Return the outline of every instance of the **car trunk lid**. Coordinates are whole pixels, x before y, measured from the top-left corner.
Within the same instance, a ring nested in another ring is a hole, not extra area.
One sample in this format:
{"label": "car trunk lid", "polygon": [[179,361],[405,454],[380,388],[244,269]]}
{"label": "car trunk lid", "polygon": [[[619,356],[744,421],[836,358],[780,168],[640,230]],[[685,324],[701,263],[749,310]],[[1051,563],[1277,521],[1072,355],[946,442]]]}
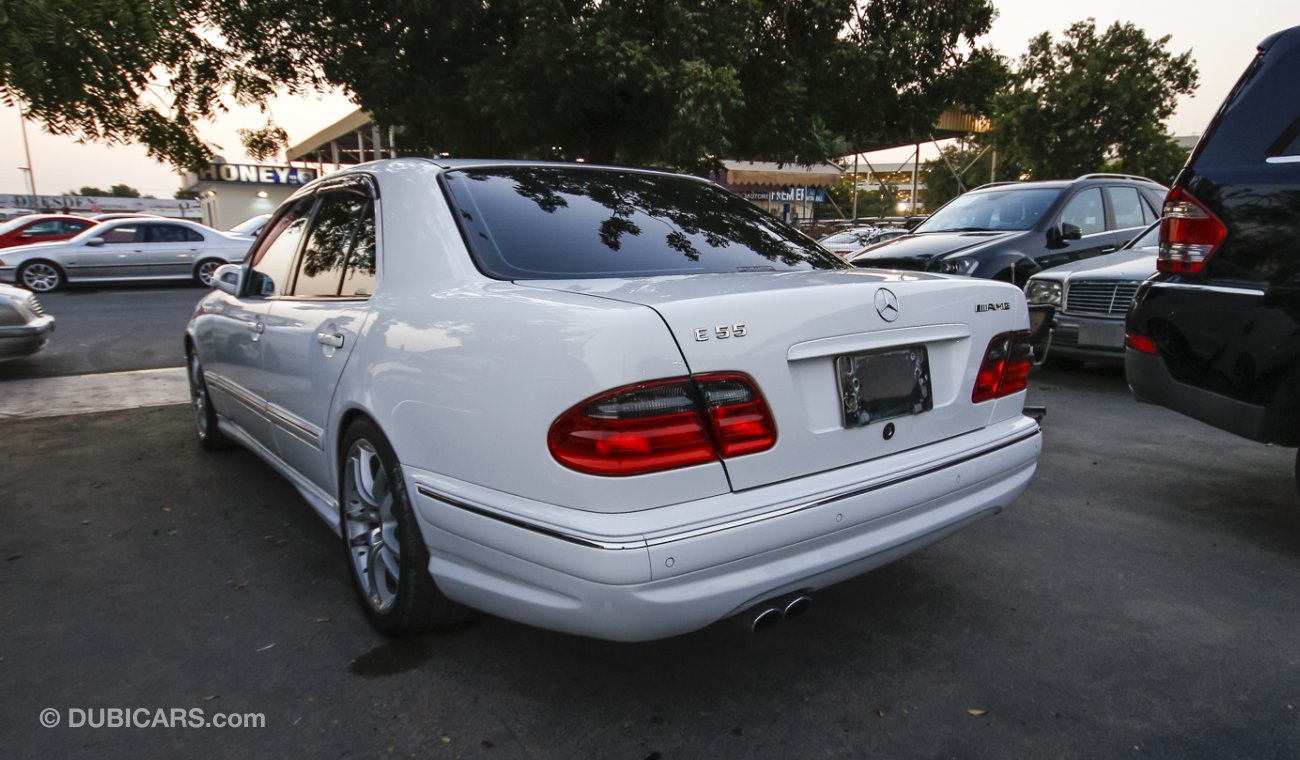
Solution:
{"label": "car trunk lid", "polygon": [[[767,451],[724,460],[733,490],[741,490],[867,461],[956,436],[1021,412],[1023,395],[973,405],[970,392],[987,346],[996,334],[1027,327],[1027,311],[1019,289],[997,282],[914,273],[847,271],[715,274],[631,279],[532,281],[526,284],[643,305],[656,310],[672,333],[692,374],[739,371],[753,378],[776,418],[777,444]],[[850,415],[844,398],[854,377],[879,391],[871,395],[895,400],[880,407],[859,403]],[[913,397],[901,406],[897,402],[913,384],[907,374],[919,354],[928,366],[928,398]],[[856,365],[862,375],[845,374]]]}

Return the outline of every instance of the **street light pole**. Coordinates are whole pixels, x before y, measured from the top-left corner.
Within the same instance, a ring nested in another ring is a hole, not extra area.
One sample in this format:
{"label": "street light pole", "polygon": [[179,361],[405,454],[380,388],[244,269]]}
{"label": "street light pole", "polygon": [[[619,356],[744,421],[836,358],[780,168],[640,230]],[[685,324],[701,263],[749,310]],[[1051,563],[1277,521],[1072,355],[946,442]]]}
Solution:
{"label": "street light pole", "polygon": [[20,118],[20,123],[26,157],[26,161],[27,165],[26,169],[30,183],[33,197],[37,196],[37,190],[35,182],[34,173],[27,133],[25,116],[20,110],[19,114]]}

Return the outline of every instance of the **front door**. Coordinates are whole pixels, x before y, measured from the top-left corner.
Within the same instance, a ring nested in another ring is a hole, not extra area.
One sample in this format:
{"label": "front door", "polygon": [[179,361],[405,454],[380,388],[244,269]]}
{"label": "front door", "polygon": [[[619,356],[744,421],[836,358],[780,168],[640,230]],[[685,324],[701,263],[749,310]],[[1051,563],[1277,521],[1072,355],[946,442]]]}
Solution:
{"label": "front door", "polygon": [[209,342],[201,348],[206,378],[218,412],[236,424],[257,442],[271,451],[275,451],[266,405],[267,382],[264,367],[268,314],[277,292],[289,281],[296,252],[307,227],[312,200],[309,196],[293,204],[280,213],[268,235],[260,241],[245,272],[242,290],[238,297],[222,296],[214,300],[209,311],[201,316],[209,325],[205,332]]}

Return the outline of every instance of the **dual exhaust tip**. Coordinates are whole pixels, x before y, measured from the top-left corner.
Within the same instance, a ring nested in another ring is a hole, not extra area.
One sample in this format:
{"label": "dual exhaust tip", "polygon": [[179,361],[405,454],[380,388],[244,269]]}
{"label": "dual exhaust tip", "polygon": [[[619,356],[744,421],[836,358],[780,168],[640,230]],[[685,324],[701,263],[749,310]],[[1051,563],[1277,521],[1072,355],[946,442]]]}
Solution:
{"label": "dual exhaust tip", "polygon": [[748,626],[751,632],[756,633],[769,629],[783,620],[795,618],[805,613],[811,608],[813,598],[804,594],[797,594],[781,600],[765,603],[756,607],[748,617],[749,621]]}

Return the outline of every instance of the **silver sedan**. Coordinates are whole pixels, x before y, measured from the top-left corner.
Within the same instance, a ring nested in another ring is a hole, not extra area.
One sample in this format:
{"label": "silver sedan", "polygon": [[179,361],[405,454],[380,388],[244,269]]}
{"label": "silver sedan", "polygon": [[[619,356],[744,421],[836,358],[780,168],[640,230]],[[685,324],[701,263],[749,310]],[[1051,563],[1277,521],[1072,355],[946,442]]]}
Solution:
{"label": "silver sedan", "polygon": [[204,286],[210,286],[213,271],[223,264],[242,261],[252,240],[221,232],[198,223],[157,217],[118,219],[99,224],[66,241],[6,248],[0,256],[0,281],[14,283],[36,292],[50,292],[70,283],[89,282],[118,282],[148,280],[193,280]]}

